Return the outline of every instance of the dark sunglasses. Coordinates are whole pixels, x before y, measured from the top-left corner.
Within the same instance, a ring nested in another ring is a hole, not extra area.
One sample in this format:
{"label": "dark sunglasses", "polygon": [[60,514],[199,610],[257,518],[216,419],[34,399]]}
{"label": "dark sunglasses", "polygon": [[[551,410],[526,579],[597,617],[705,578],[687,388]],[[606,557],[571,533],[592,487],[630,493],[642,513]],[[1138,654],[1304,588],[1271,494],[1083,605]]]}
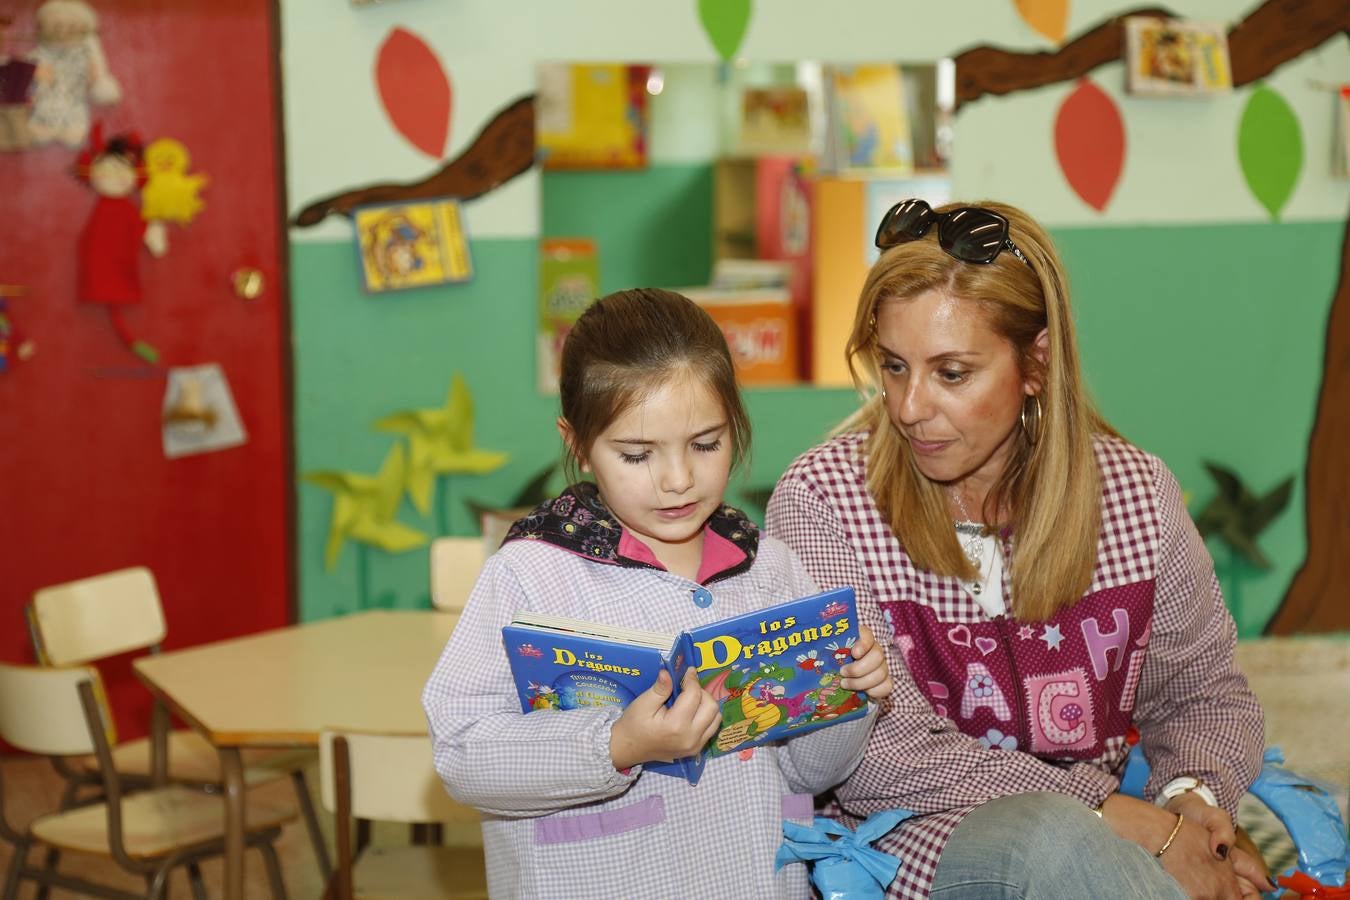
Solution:
{"label": "dark sunglasses", "polygon": [[1009,223],[1004,216],[982,207],[962,207],[943,213],[936,213],[925,200],[913,198],[896,203],[884,216],[878,228],[875,239],[876,247],[883,250],[904,243],[921,239],[937,224],[938,241],[941,249],[958,260],[976,264],[990,264],[1005,248],[1030,268],[1031,264],[1009,237]]}

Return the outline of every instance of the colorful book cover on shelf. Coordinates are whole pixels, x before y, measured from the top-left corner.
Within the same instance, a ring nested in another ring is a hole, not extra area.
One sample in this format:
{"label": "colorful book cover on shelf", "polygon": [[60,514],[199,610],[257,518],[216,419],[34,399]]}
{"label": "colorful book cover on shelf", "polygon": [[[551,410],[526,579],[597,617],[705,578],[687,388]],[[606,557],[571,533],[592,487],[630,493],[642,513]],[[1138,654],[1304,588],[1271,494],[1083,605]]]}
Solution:
{"label": "colorful book cover on shelf", "polygon": [[730,351],[738,380],[742,385],[794,383],[799,379],[797,322],[788,288],[784,285],[777,287],[720,288],[716,287],[679,288],[680,292],[705,309],[722,329]]}
{"label": "colorful book cover on shelf", "polygon": [[583,238],[542,238],[540,242],[538,319],[537,326],[537,388],[542,393],[557,393],[562,347],[570,328],[599,293],[600,276],[598,258],[594,241]]}
{"label": "colorful book cover on shelf", "polygon": [[865,715],[868,700],[862,693],[842,689],[839,669],[849,662],[858,631],[853,588],[841,588],[690,629],[676,636],[645,633],[558,617],[521,614],[502,631],[523,712],[626,704],[653,683],[662,667],[671,672],[676,689],[669,702],[674,702],[685,667],[694,664],[701,685],[722,705],[722,727],[699,757],[647,768],[683,776],[696,785],[706,759],[750,748]]}
{"label": "colorful book cover on shelf", "polygon": [[914,164],[913,147],[901,68],[893,64],[868,64],[834,69],[832,80],[837,166],[844,169],[892,169],[911,170]]}
{"label": "colorful book cover on shelf", "polygon": [[537,151],[543,168],[565,170],[646,168],[647,162],[647,90],[651,67],[643,65],[548,63],[537,67],[535,131]]}

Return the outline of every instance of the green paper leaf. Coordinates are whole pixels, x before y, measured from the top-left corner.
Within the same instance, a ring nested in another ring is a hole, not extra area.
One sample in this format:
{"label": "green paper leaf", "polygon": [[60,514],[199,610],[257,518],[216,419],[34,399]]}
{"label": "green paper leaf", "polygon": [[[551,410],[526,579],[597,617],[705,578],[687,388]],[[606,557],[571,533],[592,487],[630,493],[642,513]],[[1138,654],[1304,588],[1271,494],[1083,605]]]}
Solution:
{"label": "green paper leaf", "polygon": [[752,5],[751,0],[699,0],[698,5],[700,19],[713,45],[723,60],[728,62],[735,56],[746,32],[750,17]]}
{"label": "green paper leaf", "polygon": [[1278,219],[1296,184],[1304,161],[1304,150],[1299,122],[1293,110],[1279,93],[1264,85],[1252,91],[1242,115],[1238,136],[1238,154],[1244,178],[1251,192],[1274,219]]}

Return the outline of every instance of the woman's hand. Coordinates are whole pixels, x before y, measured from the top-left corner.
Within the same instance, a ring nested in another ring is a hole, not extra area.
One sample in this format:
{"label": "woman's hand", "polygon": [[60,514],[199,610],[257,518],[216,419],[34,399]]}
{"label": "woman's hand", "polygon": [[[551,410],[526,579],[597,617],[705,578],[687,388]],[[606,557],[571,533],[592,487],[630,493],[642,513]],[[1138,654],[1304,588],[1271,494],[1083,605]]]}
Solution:
{"label": "woman's hand", "polygon": [[[1164,869],[1176,879],[1188,896],[1197,900],[1239,900],[1246,895],[1230,858],[1221,858],[1211,849],[1218,841],[1206,825],[1193,821],[1188,811],[1179,829],[1160,859]],[[1116,834],[1141,846],[1151,854],[1156,854],[1166,843],[1177,823],[1177,812],[1123,794],[1112,794],[1102,806],[1103,818]],[[1213,809],[1198,798],[1189,798],[1208,809]],[[1231,857],[1231,837],[1229,837],[1227,855]],[[1211,817],[1206,817],[1207,823],[1216,824]],[[1229,821],[1228,834],[1233,833]]]}
{"label": "woman's hand", "polygon": [[1210,850],[1217,858],[1229,860],[1245,896],[1257,895],[1262,891],[1275,891],[1278,887],[1271,880],[1257,849],[1244,834],[1241,838],[1229,815],[1224,809],[1211,806],[1195,794],[1187,792],[1170,799],[1165,809],[1185,815],[1188,822],[1193,821],[1208,830]]}
{"label": "woman's hand", "polygon": [[669,708],[665,704],[672,691],[671,678],[665,670],[661,671],[655,683],[631,702],[611,728],[610,751],[614,767],[620,770],[649,761],[669,761],[698,753],[716,733],[721,723],[720,706],[700,685],[695,670],[690,666],[682,679],[680,695]]}
{"label": "woman's hand", "polygon": [[851,649],[854,661],[842,667],[840,671],[842,676],[841,685],[845,690],[864,691],[872,700],[880,700],[890,695],[894,688],[883,651],[876,643],[868,626],[860,625],[858,638]]}

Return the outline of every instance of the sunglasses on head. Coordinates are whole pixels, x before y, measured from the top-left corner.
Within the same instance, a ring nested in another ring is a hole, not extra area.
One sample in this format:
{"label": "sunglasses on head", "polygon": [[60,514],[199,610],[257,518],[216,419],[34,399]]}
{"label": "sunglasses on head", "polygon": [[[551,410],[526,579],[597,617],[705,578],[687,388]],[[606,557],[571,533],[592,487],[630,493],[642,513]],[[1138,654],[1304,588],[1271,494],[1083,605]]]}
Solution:
{"label": "sunglasses on head", "polygon": [[939,245],[947,254],[961,261],[977,264],[990,264],[1005,248],[1030,268],[1031,264],[1009,237],[1009,222],[1003,215],[981,207],[962,207],[943,213],[936,213],[925,200],[913,198],[896,203],[884,216],[878,228],[875,239],[876,247],[883,250],[904,243],[921,239],[936,225]]}

